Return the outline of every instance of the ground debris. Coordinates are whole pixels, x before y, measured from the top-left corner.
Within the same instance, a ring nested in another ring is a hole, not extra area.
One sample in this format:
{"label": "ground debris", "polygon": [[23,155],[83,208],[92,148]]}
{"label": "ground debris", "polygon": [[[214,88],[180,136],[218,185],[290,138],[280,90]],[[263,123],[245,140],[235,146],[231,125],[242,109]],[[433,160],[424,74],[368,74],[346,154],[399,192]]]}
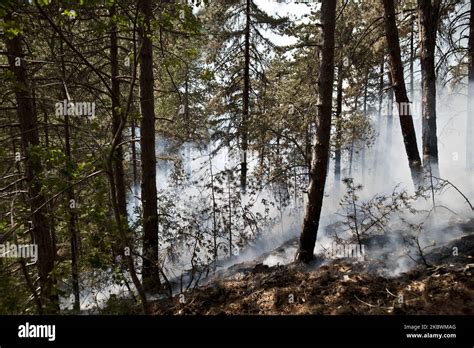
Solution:
{"label": "ground debris", "polygon": [[[249,314],[282,315],[309,314],[339,315],[344,314],[462,314],[474,315],[474,280],[472,276],[474,265],[471,258],[466,257],[457,259],[443,258],[433,254],[431,258],[450,263],[439,263],[428,268],[420,265],[408,272],[392,277],[386,277],[370,270],[376,268],[376,261],[352,262],[342,258],[316,267],[291,264],[283,266],[268,267],[259,263],[250,268],[246,263],[246,272],[238,272],[238,267],[234,267],[239,276],[231,276],[220,279],[186,294],[187,300],[181,304],[177,295],[167,303],[155,303],[155,314],[212,315],[218,314],[233,315]],[[465,248],[469,245],[473,238],[462,239]],[[443,249],[435,252],[442,253]]]}

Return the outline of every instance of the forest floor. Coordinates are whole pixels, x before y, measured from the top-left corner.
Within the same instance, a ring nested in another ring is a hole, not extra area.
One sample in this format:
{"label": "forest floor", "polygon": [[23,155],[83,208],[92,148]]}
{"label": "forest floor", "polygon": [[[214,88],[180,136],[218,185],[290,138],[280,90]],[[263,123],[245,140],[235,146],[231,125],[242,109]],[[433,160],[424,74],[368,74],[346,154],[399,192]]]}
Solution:
{"label": "forest floor", "polygon": [[[392,276],[379,271],[385,267],[380,260],[351,261],[347,259],[325,260],[317,257],[312,264],[306,265],[291,264],[269,267],[261,262],[264,256],[253,261],[236,264],[218,274],[205,285],[196,288],[183,297],[176,296],[171,300],[167,299],[154,302],[154,314],[203,315],[235,315],[244,314],[287,315],[310,314],[341,315],[346,314],[461,314],[474,314],[474,230],[471,225],[464,235],[441,247],[434,248],[424,255],[430,266],[419,264],[409,271]],[[453,247],[457,248],[458,254],[453,254]],[[295,244],[295,240],[288,242]]]}

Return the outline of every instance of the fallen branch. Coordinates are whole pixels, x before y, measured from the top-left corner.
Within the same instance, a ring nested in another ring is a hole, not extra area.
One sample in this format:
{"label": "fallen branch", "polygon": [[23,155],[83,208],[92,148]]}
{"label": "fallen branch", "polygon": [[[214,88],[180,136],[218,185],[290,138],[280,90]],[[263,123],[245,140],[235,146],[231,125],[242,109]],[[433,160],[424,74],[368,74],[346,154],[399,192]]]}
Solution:
{"label": "fallen branch", "polygon": [[356,295],[353,296],[360,302],[370,307],[380,308],[388,310],[393,310],[393,307],[385,307],[373,305],[364,301],[360,300]]}

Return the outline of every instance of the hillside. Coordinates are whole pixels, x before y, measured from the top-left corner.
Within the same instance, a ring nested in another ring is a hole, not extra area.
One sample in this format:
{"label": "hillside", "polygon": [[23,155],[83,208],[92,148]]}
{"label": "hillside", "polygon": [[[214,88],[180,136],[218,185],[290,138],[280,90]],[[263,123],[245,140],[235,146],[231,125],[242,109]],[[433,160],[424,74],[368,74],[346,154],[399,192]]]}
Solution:
{"label": "hillside", "polygon": [[[216,315],[260,314],[271,315],[316,314],[332,315],[351,314],[474,314],[474,233],[472,226],[468,225],[466,229],[467,234],[443,246],[437,247],[426,253],[425,257],[429,264],[428,268],[420,263],[407,272],[403,272],[395,276],[390,276],[386,270],[388,265],[379,260],[352,261],[348,259],[326,260],[321,255],[314,262],[308,265],[295,264],[268,266],[262,263],[269,256],[284,252],[285,248],[293,247],[297,241],[291,241],[253,261],[236,264],[218,273],[204,285],[184,294],[185,304],[180,296],[175,296],[172,301],[162,300],[154,303],[154,314],[174,314],[191,315],[195,314]],[[455,246],[459,254],[455,257],[452,252]]]}

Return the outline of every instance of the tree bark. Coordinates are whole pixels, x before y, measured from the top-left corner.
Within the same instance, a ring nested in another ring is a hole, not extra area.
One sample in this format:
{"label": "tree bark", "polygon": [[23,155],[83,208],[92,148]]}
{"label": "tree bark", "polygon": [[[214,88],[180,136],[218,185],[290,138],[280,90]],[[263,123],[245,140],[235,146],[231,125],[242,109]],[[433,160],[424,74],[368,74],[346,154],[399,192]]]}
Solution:
{"label": "tree bark", "polygon": [[321,105],[316,119],[317,127],[316,136],[313,147],[313,153],[311,170],[310,175],[311,180],[308,192],[308,199],[298,251],[296,257],[297,262],[310,262],[314,257],[314,249],[316,241],[323,201],[326,178],[327,177],[329,153],[332,109],[332,99],[334,79],[334,46],[336,6],[337,0],[323,0],[321,8],[321,19],[323,30],[323,38],[322,61],[318,84],[321,97]]}
{"label": "tree bark", "polygon": [[414,43],[415,35],[415,16],[413,16],[411,20],[411,24],[410,45],[410,94],[411,102],[413,102],[414,98],[414,71],[415,51]]}
{"label": "tree bark", "polygon": [[431,0],[418,0],[418,12],[420,39],[421,48],[420,53],[420,60],[422,75],[422,132],[423,154],[423,166],[427,172],[434,173],[432,174],[439,177],[438,160],[437,127],[436,122],[436,84],[435,61],[435,53],[440,4],[440,0],[434,0],[434,5]]}
{"label": "tree bark", "polygon": [[[67,159],[66,170],[66,182],[69,187],[66,192],[68,221],[68,230],[70,238],[71,252],[71,262],[72,284],[72,288],[74,299],[73,309],[78,312],[80,309],[80,286],[79,263],[79,242],[80,238],[77,227],[78,217],[76,211],[76,197],[74,188],[72,185],[73,179],[72,172],[74,168],[74,164],[72,156],[71,145],[70,122],[69,114],[65,111],[64,118],[65,123],[64,127],[65,147],[65,154]],[[61,58],[61,77],[63,85],[61,96],[62,96],[63,100],[70,102],[67,91],[66,78],[66,68],[64,58],[63,40],[60,40]]]}
{"label": "tree bark", "polygon": [[[74,298],[74,305],[73,307],[75,311],[80,311],[80,293],[79,258],[79,235],[77,227],[76,199],[74,190],[71,186],[66,192],[67,202],[68,207],[67,207],[69,218],[68,227],[70,236],[71,252],[72,282],[72,287]],[[68,185],[72,185],[72,177],[71,173],[73,168],[70,140],[70,127],[69,116],[65,115],[65,135],[66,155],[68,163],[66,178]]]}
{"label": "tree bark", "polygon": [[[133,187],[133,191],[134,195],[137,195],[138,189],[138,172],[137,159],[136,142],[132,140],[131,147],[132,155],[132,159]],[[136,133],[135,116],[133,116],[131,122],[131,135],[132,139],[136,139]]]}
{"label": "tree bark", "polygon": [[117,202],[115,178],[110,161],[107,165],[107,178],[108,176],[111,198],[111,202],[114,214],[115,221],[116,221],[120,239],[123,250],[123,256],[131,277],[133,283],[138,293],[144,310],[144,314],[150,314],[150,310],[146,294],[144,284],[141,283],[139,279],[136,271],[134,259],[132,254],[133,246],[130,242],[126,231],[121,223],[120,211]]}
{"label": "tree bark", "polygon": [[143,230],[144,234],[143,245],[143,284],[145,289],[149,291],[156,290],[160,287],[158,264],[158,226],[156,172],[155,133],[154,87],[153,58],[153,51],[152,42],[150,37],[151,33],[150,23],[152,18],[152,1],[144,0],[140,0],[140,10],[144,18],[143,24],[140,29],[141,44],[140,59],[140,101],[142,118],[140,127],[141,137],[140,143],[141,147],[142,182],[141,187],[141,192],[143,211]]}
{"label": "tree bark", "polygon": [[248,124],[250,112],[250,20],[251,22],[250,13],[250,6],[251,0],[246,0],[246,7],[245,11],[246,19],[245,35],[244,40],[244,76],[243,99],[243,109],[241,127],[241,187],[244,193],[247,185],[247,180],[248,164],[247,160],[248,142]]}
{"label": "tree bark", "polygon": [[[26,182],[30,199],[29,203],[32,214],[32,228],[33,242],[37,244],[38,252],[37,266],[39,278],[40,294],[45,313],[53,313],[59,310],[58,298],[53,291],[54,280],[52,274],[56,257],[56,251],[54,247],[53,238],[46,212],[47,208],[45,198],[41,191],[42,166],[39,156],[35,152],[35,147],[40,146],[37,118],[33,108],[26,68],[26,62],[23,58],[22,37],[20,33],[13,38],[6,38],[6,44],[9,67],[15,78],[15,96],[17,104],[17,113],[20,126],[22,151],[25,158]],[[12,20],[11,16],[6,16],[5,20]]]}
{"label": "tree bark", "polygon": [[342,136],[342,132],[341,119],[342,109],[343,87],[343,66],[342,62],[340,62],[337,69],[338,73],[337,86],[336,113],[335,116],[336,132],[335,165],[335,185],[338,189],[340,183],[341,177],[341,158]]}
{"label": "tree bark", "polygon": [[[116,14],[116,5],[111,5],[110,14],[111,23],[110,44],[111,74],[111,89],[112,93],[111,97],[112,101],[112,136],[118,138],[118,143],[121,143],[123,137],[120,125],[122,121],[123,110],[121,110],[119,73],[118,50],[118,42],[117,35],[118,29],[114,17]],[[123,161],[123,151],[122,146],[117,146],[114,156],[113,166],[115,178],[118,205],[120,213],[121,219],[126,226],[127,222],[126,188]]]}
{"label": "tree bark", "polygon": [[469,45],[468,51],[469,57],[468,84],[468,104],[467,123],[466,146],[466,167],[468,171],[474,171],[474,1],[471,1],[470,16],[470,22]]}
{"label": "tree bark", "polygon": [[[390,87],[388,91],[388,104],[387,108],[388,112],[387,114],[386,135],[386,151],[389,157],[392,153],[393,133],[393,120],[394,116],[393,114],[394,98],[393,81],[389,72],[388,75],[388,81]],[[385,164],[385,175],[390,176],[391,174],[392,164],[390,160]],[[421,175],[421,159],[420,164],[419,174]]]}
{"label": "tree bark", "polygon": [[405,83],[404,78],[404,70],[401,58],[401,54],[398,30],[396,24],[395,9],[393,0],[383,0],[384,10],[384,17],[386,38],[388,46],[390,59],[390,72],[394,91],[399,112],[400,125],[411,173],[412,179],[416,187],[422,182],[422,173],[421,160],[418,149],[415,130]]}
{"label": "tree bark", "polygon": [[[366,162],[366,144],[364,140],[361,144],[362,145],[360,162],[361,168],[361,174],[362,182],[365,182]],[[365,85],[364,89],[363,110],[363,114],[364,118],[367,118],[367,103],[368,95],[369,73],[369,69],[366,70]]]}
{"label": "tree bark", "polygon": [[381,139],[380,135],[383,117],[384,117],[383,112],[383,105],[385,82],[384,78],[385,70],[385,56],[382,51],[379,72],[379,80],[378,103],[378,120],[376,124],[377,130],[377,136],[374,154],[373,168],[373,172],[375,176],[375,182],[376,186],[377,186],[381,177],[378,172],[379,158],[379,151],[381,143]]}

